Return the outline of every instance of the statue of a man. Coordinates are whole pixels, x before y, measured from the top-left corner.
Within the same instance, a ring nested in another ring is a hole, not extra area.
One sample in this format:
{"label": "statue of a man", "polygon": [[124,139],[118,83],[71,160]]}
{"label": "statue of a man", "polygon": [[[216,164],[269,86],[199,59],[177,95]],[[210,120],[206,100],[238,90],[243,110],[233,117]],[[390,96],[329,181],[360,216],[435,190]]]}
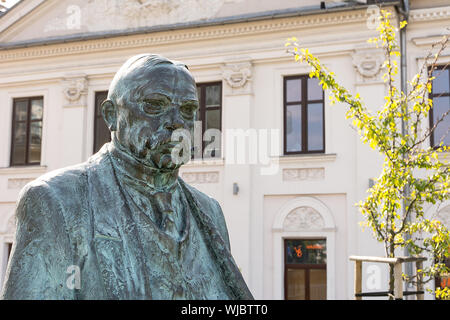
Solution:
{"label": "statue of a man", "polygon": [[158,55],[144,54],[130,58],[116,74],[109,89],[108,98],[102,105],[103,116],[111,132],[112,142],[106,144],[85,163],[51,172],[28,184],[21,192],[16,210],[17,232],[2,293],[3,299],[253,299],[251,294],[230,252],[229,238],[223,214],[218,202],[185,183],[178,175],[180,164],[172,158],[172,150],[179,143],[171,141],[172,133],[179,128],[192,131],[198,103],[195,81],[186,66]]}

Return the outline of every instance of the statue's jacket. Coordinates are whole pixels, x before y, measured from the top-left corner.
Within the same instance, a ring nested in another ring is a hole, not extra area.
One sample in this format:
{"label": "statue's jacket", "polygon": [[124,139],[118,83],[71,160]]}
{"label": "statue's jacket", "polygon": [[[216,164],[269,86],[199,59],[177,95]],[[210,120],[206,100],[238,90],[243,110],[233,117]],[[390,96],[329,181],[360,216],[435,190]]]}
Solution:
{"label": "statue's jacket", "polygon": [[[145,269],[149,267],[135,258],[140,256],[139,239],[139,230],[134,223],[128,223],[130,209],[115,175],[110,153],[105,145],[101,150],[90,158],[85,163],[51,172],[26,185],[20,194],[16,210],[17,228],[14,242],[2,292],[2,299],[144,299],[161,298],[155,292]],[[227,229],[222,211],[217,201],[185,183],[182,179],[177,178],[182,190],[193,219],[216,270],[216,276],[221,277],[220,283],[224,286],[224,296],[228,299],[253,299],[251,294],[231,254]],[[125,243],[124,238],[137,240],[131,248]],[[181,298],[190,298],[188,294]]]}

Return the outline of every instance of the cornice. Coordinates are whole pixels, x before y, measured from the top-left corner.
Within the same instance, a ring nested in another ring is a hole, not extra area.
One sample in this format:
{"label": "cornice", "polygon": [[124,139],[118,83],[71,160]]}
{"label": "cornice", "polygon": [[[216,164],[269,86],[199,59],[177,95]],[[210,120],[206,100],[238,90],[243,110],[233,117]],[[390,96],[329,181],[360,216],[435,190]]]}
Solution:
{"label": "cornice", "polygon": [[429,21],[446,19],[450,19],[450,6],[446,6],[448,7],[440,7],[425,9],[419,9],[410,11],[410,13],[409,20],[413,22]]}
{"label": "cornice", "polygon": [[[444,35],[442,33],[441,35],[437,35],[422,37],[416,37],[411,39],[411,40],[414,44],[415,45],[419,47],[424,46],[429,46],[434,44],[438,42],[443,40]],[[450,37],[450,34],[448,34],[449,35]]]}
{"label": "cornice", "polygon": [[243,23],[239,23],[221,26],[192,28],[173,31],[166,31],[102,39],[82,40],[74,42],[64,43],[63,38],[60,43],[35,46],[23,48],[9,48],[5,47],[0,50],[0,62],[17,61],[45,57],[51,57],[94,52],[98,52],[115,49],[126,49],[169,44],[177,44],[187,42],[216,39],[221,39],[239,36],[254,35],[280,31],[295,30],[318,27],[329,26],[351,23],[364,23],[366,20],[366,10],[355,10],[353,11],[332,13],[291,18],[282,18]]}

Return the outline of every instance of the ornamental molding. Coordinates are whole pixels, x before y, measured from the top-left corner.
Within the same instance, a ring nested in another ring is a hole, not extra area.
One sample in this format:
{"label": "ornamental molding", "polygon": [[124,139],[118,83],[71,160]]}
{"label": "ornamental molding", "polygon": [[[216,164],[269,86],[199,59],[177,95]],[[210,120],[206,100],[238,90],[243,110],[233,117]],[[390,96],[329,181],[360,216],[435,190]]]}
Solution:
{"label": "ornamental molding", "polygon": [[86,98],[88,91],[88,82],[86,74],[73,74],[71,75],[67,75],[63,78],[62,83],[64,96],[67,102],[65,107],[69,107],[86,106],[87,103]]}
{"label": "ornamental molding", "polygon": [[193,184],[214,183],[218,183],[219,181],[219,172],[215,171],[213,172],[186,172],[182,173],[182,177],[185,182],[189,184],[191,183]]}
{"label": "ornamental molding", "polygon": [[226,63],[221,66],[222,72],[222,76],[228,86],[226,94],[230,95],[245,94],[252,94],[252,85],[251,81],[252,71],[252,63],[249,61],[245,61],[243,62],[230,62]]}
{"label": "ornamental molding", "polygon": [[330,209],[321,201],[314,197],[306,197],[302,196],[290,200],[281,207],[278,211],[273,222],[272,230],[276,232],[306,230],[305,227],[309,230],[335,231],[335,225],[333,215]]}
{"label": "ornamental molding", "polygon": [[294,181],[315,180],[323,180],[325,177],[325,168],[291,168],[287,169],[283,169],[283,181]]}
{"label": "ornamental molding", "polygon": [[450,19],[450,6],[446,6],[448,7],[439,7],[427,9],[423,9],[415,10],[410,11],[409,19],[411,22],[415,22],[426,21],[435,20]]}
{"label": "ornamental molding", "polygon": [[98,52],[116,49],[127,49],[167,44],[173,44],[200,40],[232,38],[238,36],[252,35],[287,30],[294,30],[297,32],[301,29],[322,26],[352,23],[365,23],[366,19],[366,10],[357,10],[359,11],[344,12],[306,16],[291,18],[283,18],[271,20],[265,20],[246,23],[238,23],[220,26],[205,27],[199,26],[195,28],[172,31],[158,31],[139,34],[132,34],[125,36],[118,35],[107,39],[94,39],[70,42],[70,38],[62,39],[60,43],[33,46],[26,48],[16,48],[0,47],[0,61],[4,62],[9,61],[66,55],[88,52]]}
{"label": "ornamental molding", "polygon": [[314,209],[310,207],[300,207],[291,211],[286,217],[283,223],[283,231],[290,231],[313,230],[322,229],[324,226],[324,221],[322,217],[319,212]]}
{"label": "ornamental molding", "polygon": [[357,84],[376,83],[383,83],[381,75],[383,63],[384,63],[384,57],[383,53],[381,49],[377,48],[362,47],[355,50],[352,56],[352,63],[356,70],[356,80]]}
{"label": "ornamental molding", "polygon": [[9,189],[21,189],[28,183],[36,179],[34,178],[10,178],[9,180],[8,178],[7,187]]}

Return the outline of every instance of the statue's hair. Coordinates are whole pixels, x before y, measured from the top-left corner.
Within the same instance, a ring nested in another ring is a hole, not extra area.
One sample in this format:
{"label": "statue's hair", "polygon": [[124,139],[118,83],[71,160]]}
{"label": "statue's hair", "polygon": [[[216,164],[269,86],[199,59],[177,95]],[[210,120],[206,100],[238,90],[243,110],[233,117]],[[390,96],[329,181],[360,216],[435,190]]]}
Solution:
{"label": "statue's hair", "polygon": [[162,56],[155,54],[139,54],[141,55],[136,55],[128,59],[121,67],[114,77],[110,85],[108,93],[108,99],[112,101],[117,105],[123,105],[137,100],[140,95],[140,89],[144,86],[146,82],[144,77],[147,75],[147,72],[142,72],[142,69],[149,70],[158,65],[165,64],[172,64],[178,66],[184,67],[188,69],[186,65],[180,62],[168,59]]}

